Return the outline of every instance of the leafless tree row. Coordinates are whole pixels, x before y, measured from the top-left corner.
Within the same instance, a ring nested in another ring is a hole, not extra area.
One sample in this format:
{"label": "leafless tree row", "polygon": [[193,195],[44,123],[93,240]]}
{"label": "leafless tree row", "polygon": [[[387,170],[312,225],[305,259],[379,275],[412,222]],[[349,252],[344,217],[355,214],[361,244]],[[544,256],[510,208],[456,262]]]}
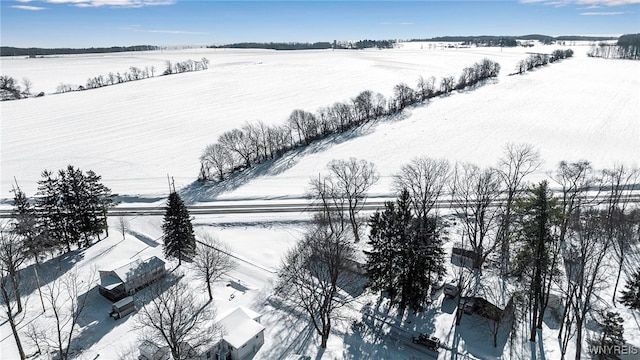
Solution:
{"label": "leafless tree row", "polygon": [[[115,73],[111,72],[106,75],[99,75],[88,79],[84,85],[76,86],[62,83],[57,86],[56,93],[63,93],[73,91],[80,91],[88,89],[92,89],[150,78],[156,76],[156,69],[154,66],[141,68],[131,66],[128,71]],[[173,63],[166,61],[166,68],[161,75],[167,75],[195,71],[199,71],[208,69],[209,61],[206,57],[199,60],[189,60]]]}
{"label": "leafless tree row", "polygon": [[485,59],[465,69],[458,82],[451,76],[443,78],[438,88],[434,77],[427,79],[419,77],[416,90],[403,82],[394,87],[394,96],[387,99],[381,94],[366,90],[346,102],[338,102],[330,106],[320,108],[314,113],[299,109],[293,110],[284,124],[271,126],[267,125],[262,122],[247,123],[239,129],[227,131],[218,137],[217,142],[206,146],[200,158],[201,167],[199,179],[222,181],[230,174],[279,157],[288,151],[308,145],[317,140],[348,131],[384,116],[392,115],[401,111],[405,108],[428,99],[476,84],[483,80],[497,76],[500,70],[500,64],[487,59]]}
{"label": "leafless tree row", "polygon": [[516,74],[523,74],[524,72],[533,70],[535,68],[545,66],[550,63],[553,63],[562,59],[569,58],[573,56],[573,51],[570,49],[562,50],[558,49],[553,51],[551,55],[545,54],[532,54],[525,59],[518,62],[516,66]]}

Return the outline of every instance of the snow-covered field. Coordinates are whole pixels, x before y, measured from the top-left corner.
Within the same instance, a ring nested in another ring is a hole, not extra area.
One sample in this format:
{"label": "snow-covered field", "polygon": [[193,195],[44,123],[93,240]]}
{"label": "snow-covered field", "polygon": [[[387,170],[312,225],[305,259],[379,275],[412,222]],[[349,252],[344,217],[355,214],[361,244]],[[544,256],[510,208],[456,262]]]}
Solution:
{"label": "snow-covered field", "polygon": [[[353,156],[375,162],[382,177],[371,193],[389,195],[391,175],[413,157],[422,155],[489,166],[495,164],[506,142],[527,142],[540,151],[546,163],[531,179],[541,179],[561,161],[590,160],[597,169],[615,164],[640,165],[640,62],[586,58],[587,46],[573,46],[575,57],[520,76],[507,76],[529,52],[548,52],[561,47],[449,49],[411,42],[393,50],[339,51],[291,51],[196,49],[179,51],[54,57],[37,59],[0,58],[1,74],[32,80],[34,92],[45,91],[46,97],[0,103],[1,135],[0,208],[8,208],[14,176],[28,196],[34,195],[42,169],[56,170],[71,164],[83,170],[94,170],[114,193],[130,196],[128,202],[162,206],[167,192],[167,174],[173,176],[188,203],[248,199],[295,198],[303,195],[309,179],[323,171],[329,160]],[[359,299],[347,318],[362,320],[364,307],[375,325],[365,331],[353,331],[348,322],[338,323],[324,355],[318,351],[318,338],[303,320],[282,310],[279,305],[269,300],[270,288],[282,254],[298,239],[306,214],[283,215],[196,216],[195,231],[210,231],[225,241],[243,261],[230,278],[217,285],[215,304],[221,312],[241,304],[264,314],[265,344],[256,358],[278,359],[295,352],[326,358],[429,358],[429,354],[404,346],[396,329],[433,332],[450,345],[477,358],[498,358],[502,352],[484,347],[489,341],[473,322],[459,332],[452,325],[453,314],[448,303],[440,301],[426,314],[390,325],[378,323],[386,308],[367,295]],[[198,173],[200,152],[223,132],[257,120],[270,124],[283,123],[293,109],[314,110],[354,96],[367,89],[391,96],[393,86],[403,81],[415,88],[417,77],[458,75],[462,69],[485,57],[500,62],[503,73],[496,81],[470,91],[456,92],[344,136],[318,144],[241,177],[224,188],[192,186]],[[162,246],[153,241],[161,236],[161,218],[137,217],[124,242],[117,233],[86,250],[74,267],[81,269],[111,269],[136,257],[162,256]],[[94,319],[87,320],[81,335],[82,359],[111,359],[136,341],[135,336],[122,337],[132,329],[135,314],[116,324],[105,315],[110,303],[92,291]],[[211,60],[209,70],[149,79],[92,90],[57,95],[52,94],[59,83],[82,84],[90,77],[127,70],[130,66],[164,68],[164,62],[204,58]],[[0,325],[0,359],[15,358],[15,346],[8,324]],[[625,336],[635,346],[640,346],[640,328],[632,313],[619,308],[625,317]],[[555,330],[545,328],[544,350],[550,360],[558,355]],[[31,292],[24,326],[31,320],[46,322],[39,314],[37,292]],[[229,300],[234,289],[224,285],[230,280],[241,280],[249,289]],[[206,296],[197,283],[191,283],[197,293]],[[440,358],[452,358],[452,352],[441,351]],[[518,358],[531,359],[531,352]]]}

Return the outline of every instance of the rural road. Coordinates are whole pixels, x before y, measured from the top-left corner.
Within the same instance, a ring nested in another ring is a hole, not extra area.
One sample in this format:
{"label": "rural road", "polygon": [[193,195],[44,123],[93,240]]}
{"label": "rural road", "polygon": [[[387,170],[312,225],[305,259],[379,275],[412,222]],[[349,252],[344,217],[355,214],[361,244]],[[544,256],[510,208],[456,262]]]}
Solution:
{"label": "rural road", "polygon": [[[225,201],[221,204],[212,203],[205,205],[197,205],[187,206],[188,210],[191,215],[217,215],[240,214],[283,213],[317,212],[323,210],[320,205],[307,200],[303,200],[295,202],[281,202],[281,200],[261,200],[260,202],[252,201]],[[163,216],[166,210],[164,206],[129,206],[122,204],[108,210],[108,216]],[[375,200],[369,199],[363,204],[362,211],[374,211],[383,208],[385,201],[394,200],[390,199]],[[450,209],[458,207],[456,201],[449,199],[440,199],[434,204],[434,208],[439,209]],[[640,203],[640,192],[623,196],[622,199],[628,203]],[[595,198],[589,197],[587,201],[604,204],[609,200],[609,196],[601,195]],[[0,209],[0,218],[13,218],[13,211],[10,209]],[[493,202],[493,206],[499,206],[505,199],[498,199]]]}

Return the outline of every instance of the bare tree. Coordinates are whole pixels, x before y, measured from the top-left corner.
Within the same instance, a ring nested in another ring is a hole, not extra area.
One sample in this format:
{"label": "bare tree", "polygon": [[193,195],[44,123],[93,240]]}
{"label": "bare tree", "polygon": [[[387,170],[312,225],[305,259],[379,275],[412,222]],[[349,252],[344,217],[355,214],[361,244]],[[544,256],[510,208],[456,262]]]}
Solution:
{"label": "bare tree", "polygon": [[348,160],[332,160],[328,165],[331,175],[327,179],[335,190],[333,196],[344,200],[340,201],[347,207],[340,210],[347,212],[353,233],[355,242],[360,241],[360,220],[357,215],[364,205],[367,197],[367,193],[371,186],[378,181],[379,175],[373,163],[365,160],[359,160],[353,157]]}
{"label": "bare tree", "polygon": [[46,338],[46,331],[38,326],[32,322],[28,326],[26,331],[26,335],[30,343],[36,347],[36,351],[34,355],[41,354],[43,349],[40,345],[42,341]]}
{"label": "bare tree", "polygon": [[633,231],[633,222],[628,218],[626,210],[630,200],[629,196],[640,178],[640,168],[628,168],[621,164],[615,166],[611,169],[604,170],[602,182],[603,192],[607,193],[606,208],[606,231],[608,239],[612,244],[618,263],[618,268],[616,280],[614,288],[612,302],[615,307],[617,290],[625,259],[626,251],[629,247]]}
{"label": "bare tree", "polygon": [[561,198],[563,218],[560,229],[560,241],[564,241],[565,239],[569,223],[574,213],[579,210],[584,203],[589,203],[590,201],[587,197],[587,193],[591,186],[595,185],[596,181],[593,169],[591,165],[588,161],[583,160],[569,164],[565,161],[560,162],[554,179],[562,188],[562,200]]}
{"label": "bare tree", "polygon": [[570,307],[573,311],[576,328],[576,360],[580,359],[582,350],[583,337],[587,314],[592,310],[592,299],[597,296],[600,289],[605,286],[608,275],[608,267],[603,261],[607,255],[612,245],[607,236],[604,224],[605,220],[599,211],[592,209],[585,212],[575,224],[577,256],[573,259],[574,277],[568,280],[576,288],[571,292]]}
{"label": "bare tree", "polygon": [[155,283],[147,289],[144,304],[138,313],[136,327],[142,329],[143,337],[151,341],[167,344],[174,359],[179,360],[190,358],[201,349],[211,344],[220,334],[220,329],[213,321],[216,316],[216,310],[212,303],[204,304],[198,304],[193,295],[193,291],[183,282],[178,282],[171,284],[167,281],[161,281]]}
{"label": "bare tree", "polygon": [[22,80],[23,88],[24,86],[23,94],[27,95],[28,97],[31,93],[31,92],[33,84],[31,80],[25,77]]}
{"label": "bare tree", "polygon": [[354,113],[354,108],[350,105],[345,103],[337,102],[331,108],[333,113],[333,117],[337,122],[337,129],[341,132],[346,131],[350,127],[355,116]]}
{"label": "bare tree", "polygon": [[355,113],[356,121],[360,123],[367,121],[372,118],[373,108],[373,94],[370,90],[366,90],[361,92],[357,97],[353,99],[353,108]]}
{"label": "bare tree", "polygon": [[421,101],[423,101],[433,96],[435,92],[435,77],[431,77],[428,79],[424,79],[421,75],[418,80],[418,94]]}
{"label": "bare tree", "polygon": [[303,110],[295,109],[290,115],[287,121],[289,126],[297,132],[298,138],[297,143],[307,145],[314,139],[316,132],[316,126],[317,121],[315,115],[309,112]]}
{"label": "bare tree", "polygon": [[276,293],[283,297],[291,300],[296,308],[306,313],[321,339],[321,347],[326,348],[333,321],[339,317],[339,310],[354,299],[345,291],[354,288],[357,277],[349,268],[354,261],[355,250],[351,241],[347,239],[342,231],[333,231],[337,228],[327,225],[328,220],[320,215],[295,247],[286,253],[279,275],[279,283],[276,289]]}
{"label": "bare tree", "polygon": [[242,131],[238,129],[233,129],[222,134],[219,138],[218,142],[225,148],[229,151],[238,155],[244,162],[245,167],[250,168],[252,159],[254,153],[254,149],[249,140],[248,136]]}
{"label": "bare tree", "polygon": [[494,251],[498,243],[495,234],[495,228],[501,209],[496,203],[501,193],[501,183],[497,171],[491,168],[482,170],[478,166],[471,164],[462,164],[461,166],[457,166],[451,188],[453,202],[462,224],[464,234],[474,252],[474,268],[481,268],[488,255]]}
{"label": "bare tree", "polygon": [[218,142],[207,146],[200,158],[201,164],[201,177],[204,179],[212,179],[213,175],[210,174],[212,167],[217,175],[219,180],[223,181],[225,178],[226,171],[230,171],[233,165],[233,158],[229,150]]}
{"label": "bare tree", "polygon": [[455,84],[455,80],[453,76],[442,77],[440,84],[440,92],[444,94],[446,94],[450,92],[454,89]]}
{"label": "bare tree", "polygon": [[122,238],[124,241],[126,233],[130,230],[130,223],[126,216],[118,216],[116,224],[116,230],[122,234]]}
{"label": "bare tree", "polygon": [[90,277],[81,276],[76,269],[60,277],[44,286],[44,292],[45,300],[51,309],[51,314],[47,317],[52,317],[55,324],[52,332],[48,330],[45,339],[49,346],[53,346],[60,359],[66,359],[70,358],[71,343],[78,330],[78,323],[84,313],[89,295],[89,290],[93,287],[95,271],[92,271]]}
{"label": "bare tree", "polygon": [[412,206],[415,214],[418,218],[426,219],[433,209],[443,193],[450,176],[450,163],[446,160],[437,160],[426,157],[418,157],[411,160],[409,164],[403,165],[399,173],[395,174],[393,186],[395,191],[399,193],[404,189],[408,190],[411,197]]}
{"label": "bare tree", "polygon": [[399,83],[394,88],[394,92],[395,100],[400,108],[398,109],[403,109],[409,105],[413,104],[415,101],[415,92],[411,87],[404,83]]}
{"label": "bare tree", "polygon": [[210,302],[213,299],[212,292],[212,284],[235,268],[237,264],[230,255],[229,247],[215,236],[208,233],[201,233],[196,246],[196,254],[193,259],[192,265],[195,271],[195,277],[202,281],[206,284]]}
{"label": "bare tree", "polygon": [[21,240],[14,231],[6,229],[4,224],[0,224],[0,268],[3,273],[10,277],[15,300],[17,305],[17,313],[23,312],[22,298],[21,300],[19,277],[19,269],[26,259],[27,255]]}
{"label": "bare tree", "polygon": [[508,270],[508,265],[510,261],[510,236],[512,220],[512,208],[517,195],[523,190],[523,181],[526,176],[536,171],[541,166],[541,158],[539,153],[530,144],[516,144],[510,143],[505,146],[504,154],[498,161],[497,173],[501,177],[506,193],[506,197],[498,235],[501,248],[501,270],[502,274],[506,274]]}
{"label": "bare tree", "polygon": [[[0,229],[0,299],[5,308],[4,314],[11,328],[13,336],[17,346],[20,359],[26,359],[18,331],[16,315],[22,311],[22,306],[19,289],[19,284],[16,279],[17,275],[15,272],[16,261],[21,261],[20,258],[23,258],[20,251],[14,246],[19,242],[13,232],[5,231],[4,226]],[[18,308],[17,312],[14,312],[14,302],[17,303]],[[12,278],[12,285],[9,284],[9,278]]]}

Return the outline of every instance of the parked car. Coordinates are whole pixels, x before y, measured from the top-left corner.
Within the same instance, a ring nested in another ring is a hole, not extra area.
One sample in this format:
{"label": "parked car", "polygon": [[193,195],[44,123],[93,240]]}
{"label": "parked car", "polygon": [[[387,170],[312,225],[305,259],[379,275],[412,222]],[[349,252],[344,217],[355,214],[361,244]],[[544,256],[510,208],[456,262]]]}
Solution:
{"label": "parked car", "polygon": [[437,351],[437,350],[440,346],[440,341],[437,337],[427,334],[422,333],[415,336],[413,336],[412,339],[413,343],[423,345],[432,350]]}
{"label": "parked car", "polygon": [[459,294],[460,290],[458,286],[453,283],[447,283],[444,285],[444,289],[443,291],[446,297],[454,298]]}

